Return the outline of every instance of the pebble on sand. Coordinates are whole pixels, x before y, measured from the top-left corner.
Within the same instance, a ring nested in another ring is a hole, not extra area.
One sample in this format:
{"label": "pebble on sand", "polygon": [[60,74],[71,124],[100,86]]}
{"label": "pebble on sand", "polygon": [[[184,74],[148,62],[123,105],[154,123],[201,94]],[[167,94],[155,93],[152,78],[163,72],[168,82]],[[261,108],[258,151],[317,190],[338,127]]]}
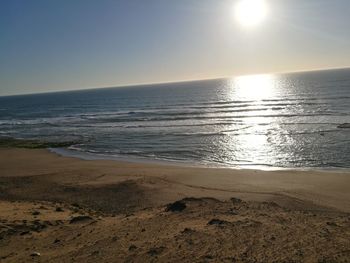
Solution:
{"label": "pebble on sand", "polygon": [[41,255],[42,254],[38,252],[34,252],[29,255],[32,257],[40,257]]}

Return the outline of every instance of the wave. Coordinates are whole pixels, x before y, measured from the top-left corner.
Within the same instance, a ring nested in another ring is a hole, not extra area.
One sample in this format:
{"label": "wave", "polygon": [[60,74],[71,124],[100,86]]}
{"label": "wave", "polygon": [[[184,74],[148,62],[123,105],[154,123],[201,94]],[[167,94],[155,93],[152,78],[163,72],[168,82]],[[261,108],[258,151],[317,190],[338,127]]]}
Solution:
{"label": "wave", "polygon": [[[193,127],[204,126],[227,125],[239,123],[245,119],[249,124],[249,119],[258,118],[282,118],[286,119],[290,118],[317,117],[338,117],[347,118],[348,113],[331,112],[299,113],[256,114],[251,114],[255,112],[274,111],[278,112],[283,109],[277,108],[268,110],[263,109],[243,111],[239,110],[235,111],[221,111],[213,112],[191,113],[183,113],[179,114],[175,113],[169,114],[162,114],[150,116],[134,116],[131,118],[111,115],[85,120],[79,117],[75,118],[67,118],[63,117],[59,118],[22,120],[6,120],[0,121],[0,126],[10,126],[14,127],[27,126],[33,127],[40,126],[65,127],[67,124],[70,127],[78,127],[82,128],[95,127],[105,128],[112,127],[129,128],[176,127]],[[208,121],[204,123],[181,123],[177,124],[173,123],[167,125],[166,122],[175,122],[178,121]],[[296,124],[306,124],[323,123],[321,122],[311,122],[308,123],[292,122]],[[146,124],[154,122],[158,123],[163,121],[164,125]],[[338,122],[332,123],[338,125],[344,122],[342,118]],[[129,125],[125,123],[134,123],[146,123]],[[231,114],[234,113],[245,113],[243,112],[251,113],[249,114]],[[283,125],[290,125],[293,123],[280,123]],[[328,122],[322,122],[325,124],[332,124]]]}
{"label": "wave", "polygon": [[163,133],[163,135],[180,136],[217,136],[215,135],[221,136],[226,135],[221,131],[217,131],[219,132],[189,132],[173,133]]}
{"label": "wave", "polygon": [[268,114],[236,115],[225,115],[215,116],[207,115],[203,114],[203,116],[195,115],[181,116],[175,115],[176,117],[163,116],[153,117],[141,117],[143,118],[136,117],[131,119],[123,118],[107,118],[99,121],[122,122],[139,122],[162,121],[169,121],[192,120],[211,120],[215,121],[229,119],[240,119],[247,118],[245,119],[256,118],[277,118],[308,117],[332,116],[348,116],[346,115],[336,115],[329,113],[321,113],[299,114],[291,114],[285,113],[287,114]]}
{"label": "wave", "polygon": [[[299,97],[293,98],[287,98],[287,101],[308,101],[331,100],[339,100],[350,99],[350,96],[329,96],[325,97],[321,96],[315,97],[308,97],[306,96],[300,97],[300,94]],[[284,96],[283,98],[275,99],[264,99],[261,101],[266,102],[284,101],[286,100],[286,99]]]}
{"label": "wave", "polygon": [[[298,97],[292,98],[284,97],[271,99],[253,100],[234,100],[226,101],[228,100],[218,101],[196,102],[196,105],[193,106],[192,104],[186,103],[170,104],[165,107],[156,107],[153,109],[160,109],[182,107],[187,106],[192,107],[196,107],[205,108],[209,106],[216,107],[224,107],[228,106],[233,107],[238,107],[242,106],[242,107],[250,105],[254,105],[267,102],[280,102],[282,106],[282,104],[291,105],[295,105],[295,102],[298,102],[299,105],[309,105],[326,104],[326,100],[345,100],[350,99],[350,96],[339,96],[317,97],[310,97],[304,96],[306,97]],[[318,102],[309,102],[311,101],[320,101]],[[268,105],[270,104],[265,104]]]}

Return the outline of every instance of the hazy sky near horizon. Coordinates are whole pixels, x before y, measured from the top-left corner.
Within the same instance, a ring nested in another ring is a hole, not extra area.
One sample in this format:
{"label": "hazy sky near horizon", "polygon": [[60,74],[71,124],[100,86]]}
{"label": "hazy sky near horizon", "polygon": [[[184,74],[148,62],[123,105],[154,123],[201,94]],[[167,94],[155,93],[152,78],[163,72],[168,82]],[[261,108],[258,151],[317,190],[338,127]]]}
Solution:
{"label": "hazy sky near horizon", "polygon": [[350,66],[350,0],[266,0],[269,9],[267,19],[261,24],[253,28],[244,28],[235,21],[233,10],[237,0],[52,0],[0,0],[0,95],[6,95],[86,88],[116,86],[135,84],[210,78],[235,75],[290,71],[308,70]]}

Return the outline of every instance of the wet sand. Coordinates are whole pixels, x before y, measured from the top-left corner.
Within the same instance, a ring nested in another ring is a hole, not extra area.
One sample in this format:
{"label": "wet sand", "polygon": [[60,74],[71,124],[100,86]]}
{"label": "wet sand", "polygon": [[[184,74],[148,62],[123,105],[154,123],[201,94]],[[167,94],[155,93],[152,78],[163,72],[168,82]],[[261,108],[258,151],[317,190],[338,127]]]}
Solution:
{"label": "wet sand", "polygon": [[[56,262],[150,262],[154,261],[169,262],[316,262],[349,262],[350,254],[350,173],[331,171],[267,171],[185,167],[156,164],[143,164],[100,160],[89,161],[59,156],[46,150],[11,149],[0,149],[0,262],[27,262],[33,260]],[[181,199],[179,211],[166,210],[166,205]],[[72,218],[81,215],[85,216],[72,223]]]}

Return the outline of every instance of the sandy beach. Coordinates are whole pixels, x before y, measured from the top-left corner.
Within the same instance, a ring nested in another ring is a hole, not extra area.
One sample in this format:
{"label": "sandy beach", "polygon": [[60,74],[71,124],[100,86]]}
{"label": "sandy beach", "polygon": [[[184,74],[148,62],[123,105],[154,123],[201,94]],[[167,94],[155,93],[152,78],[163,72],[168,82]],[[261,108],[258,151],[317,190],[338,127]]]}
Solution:
{"label": "sandy beach", "polygon": [[43,149],[28,149],[2,148],[0,152],[0,262],[28,262],[32,261],[51,262],[231,262],[350,262],[350,172],[336,171],[268,171],[209,168],[195,168],[155,164],[132,163],[100,160],[90,161],[60,156]]}
{"label": "sandy beach", "polygon": [[162,0],[100,1],[68,0],[50,1],[2,0],[0,4],[0,241],[0,263],[46,262],[51,263],[207,263],[350,263],[350,0],[282,0],[198,0],[166,1]]}

